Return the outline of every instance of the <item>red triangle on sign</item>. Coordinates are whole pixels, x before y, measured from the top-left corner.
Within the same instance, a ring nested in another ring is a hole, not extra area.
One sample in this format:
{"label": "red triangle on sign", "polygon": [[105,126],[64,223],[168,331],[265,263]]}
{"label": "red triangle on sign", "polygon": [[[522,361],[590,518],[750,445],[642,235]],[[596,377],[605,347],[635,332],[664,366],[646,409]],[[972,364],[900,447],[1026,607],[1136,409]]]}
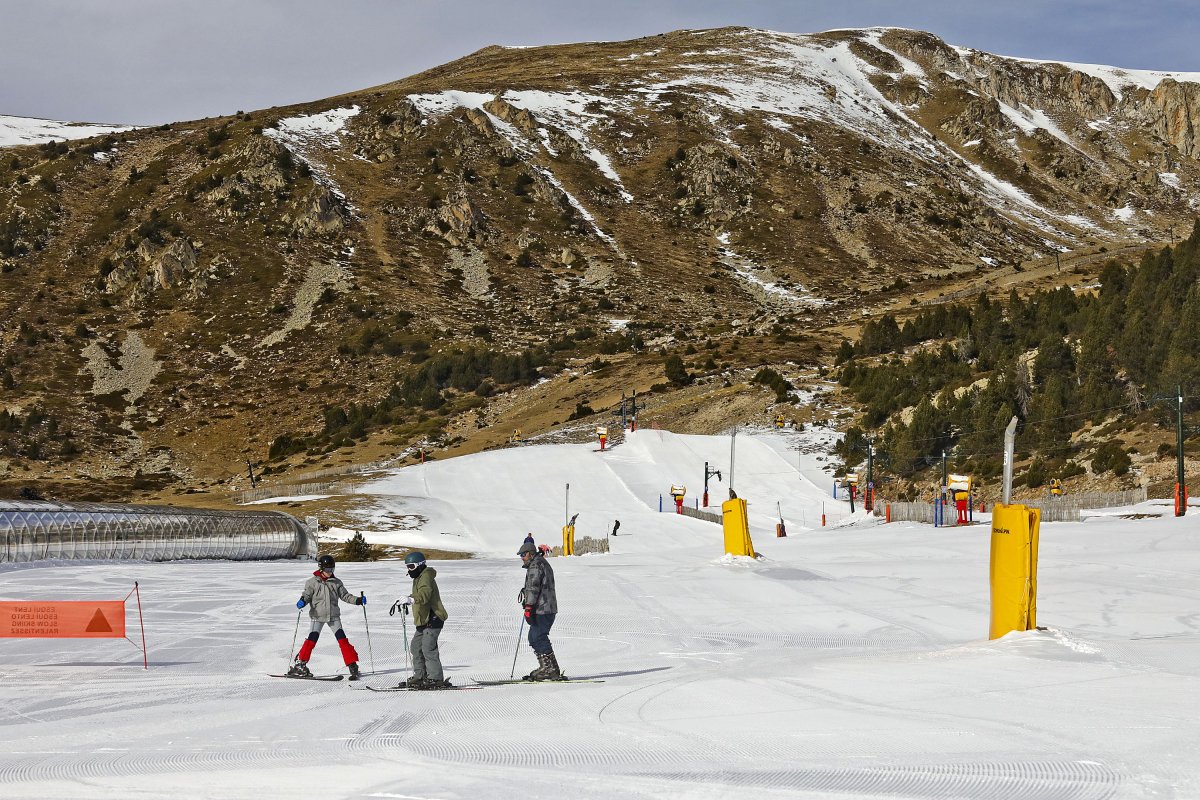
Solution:
{"label": "red triangle on sign", "polygon": [[100,609],[98,607],[95,614],[85,630],[85,632],[112,632],[112,628]]}

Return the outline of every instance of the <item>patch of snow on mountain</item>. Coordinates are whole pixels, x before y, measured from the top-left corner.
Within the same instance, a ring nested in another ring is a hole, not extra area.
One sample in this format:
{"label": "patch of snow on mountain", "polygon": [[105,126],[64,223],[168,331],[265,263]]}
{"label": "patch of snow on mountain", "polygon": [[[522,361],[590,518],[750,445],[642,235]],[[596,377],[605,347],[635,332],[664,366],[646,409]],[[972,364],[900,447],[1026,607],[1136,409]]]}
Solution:
{"label": "patch of snow on mountain", "polygon": [[584,153],[617,188],[622,199],[627,203],[632,202],[633,197],[626,189],[619,175],[614,168],[609,157],[591,143],[588,134],[593,127],[607,121],[610,117],[605,111],[619,109],[619,103],[607,97],[576,92],[563,93],[535,90],[507,91],[502,98],[513,105],[524,109],[559,128],[578,143]]}
{"label": "patch of snow on mountain", "polygon": [[624,57],[619,57],[614,60],[621,61],[632,61],[641,58],[649,58],[657,55],[661,52],[661,48],[640,53],[634,53]]}
{"label": "patch of snow on mountain", "polygon": [[[729,267],[763,300],[769,302],[775,301],[793,305],[812,307],[827,305],[830,301],[811,294],[801,286],[799,292],[792,291],[773,280],[765,279],[754,273],[760,266],[726,246],[718,249],[718,254],[722,263]],[[726,244],[729,234],[723,234],[726,238],[721,243]]]}
{"label": "patch of snow on mountain", "polygon": [[315,114],[282,119],[278,121],[276,129],[270,129],[267,133],[279,138],[301,141],[307,144],[319,144],[329,149],[337,149],[341,143],[339,134],[345,128],[346,122],[360,112],[359,106],[355,105],[348,108],[341,108]]}
{"label": "patch of snow on mountain", "polygon": [[595,234],[607,243],[615,247],[615,241],[604,231],[598,225],[593,214],[591,214],[575,196],[569,192],[550,170],[537,164],[530,165],[558,190],[562,193],[569,203],[589,224]]}
{"label": "patch of snow on mountain", "polygon": [[[998,178],[977,165],[964,160],[964,164],[983,182],[985,191],[992,195],[994,199],[1001,201],[1012,201],[1028,209],[1036,211],[1038,215],[1049,217],[1058,217],[1053,212],[1037,203],[1024,192],[1012,184]],[[1050,226],[1038,216],[1026,214],[1018,214],[1044,230],[1060,236],[1059,231]]]}
{"label": "patch of snow on mountain", "polygon": [[1073,214],[1062,217],[1065,221],[1075,226],[1096,231],[1102,231],[1104,230],[1085,217]]}
{"label": "patch of snow on mountain", "polygon": [[1114,210],[1112,213],[1115,218],[1126,222],[1130,221],[1135,213],[1135,209],[1130,205],[1127,205],[1119,209]]}
{"label": "patch of snow on mountain", "polygon": [[310,155],[314,149],[337,150],[341,145],[341,133],[344,129],[347,121],[359,113],[359,107],[355,105],[348,108],[341,108],[315,114],[281,119],[277,122],[277,127],[264,130],[262,134],[279,142],[309,167],[316,182],[324,186],[345,202],[346,197],[323,163]]}
{"label": "patch of snow on mountain", "polygon": [[1179,177],[1177,173],[1169,172],[1162,172],[1157,175],[1162,183],[1176,190],[1181,190],[1181,185]]}
{"label": "patch of snow on mountain", "polygon": [[924,70],[916,63],[884,45],[881,40],[883,35],[891,29],[885,28],[871,28],[863,31],[865,40],[875,48],[895,58],[901,65],[902,74],[910,75],[918,79],[923,83],[926,77]]}
{"label": "patch of snow on mountain", "polygon": [[449,113],[459,107],[471,109],[482,109],[483,105],[493,99],[493,95],[482,93],[448,90],[435,94],[411,94],[406,97],[415,107],[425,115],[437,117]]}
{"label": "patch of snow on mountain", "polygon": [[[598,104],[607,110],[619,108],[619,102],[607,97],[576,92],[565,93],[529,90],[506,92],[501,98],[512,106],[524,109],[559,128],[578,143],[584,153],[610,181],[614,182],[624,202],[632,202],[633,197],[625,188],[609,157],[590,143],[587,133],[592,127],[609,119],[606,113],[588,109],[589,104]],[[481,93],[448,90],[435,94],[414,94],[407,97],[422,113],[435,117],[444,115],[460,107],[484,111],[515,147],[523,153],[530,154],[526,139],[520,130],[502,121],[484,109],[484,104],[492,100],[494,96]],[[546,150],[551,156],[557,156],[557,152],[550,144],[548,131],[539,130],[539,135]],[[592,216],[583,211],[590,221]]]}
{"label": "patch of snow on mountain", "polygon": [[1007,60],[1038,65],[1057,64],[1067,68],[1102,80],[1119,101],[1122,97],[1124,91],[1131,88],[1154,89],[1165,79],[1172,79],[1178,82],[1200,83],[1200,72],[1173,72],[1118,68],[1113,66],[1044,60],[1022,58],[1003,56]]}
{"label": "patch of snow on mountain", "polygon": [[17,146],[36,145],[54,141],[66,141],[123,132],[137,129],[137,126],[126,126],[85,123],[74,123],[4,115],[0,115],[0,148]]}
{"label": "patch of snow on mountain", "polygon": [[996,100],[1001,112],[1027,135],[1031,135],[1038,129],[1042,129],[1074,149],[1077,149],[1075,144],[1070,138],[1044,111],[1023,105],[1020,110]]}

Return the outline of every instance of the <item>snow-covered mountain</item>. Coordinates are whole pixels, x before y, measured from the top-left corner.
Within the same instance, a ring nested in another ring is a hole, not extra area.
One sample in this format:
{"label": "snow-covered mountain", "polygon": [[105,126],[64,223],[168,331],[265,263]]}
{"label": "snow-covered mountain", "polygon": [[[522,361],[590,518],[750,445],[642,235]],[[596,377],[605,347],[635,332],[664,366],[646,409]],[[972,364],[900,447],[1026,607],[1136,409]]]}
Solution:
{"label": "snow-covered mountain", "polygon": [[62,122],[35,118],[0,115],[0,148],[43,144],[47,142],[75,140],[132,130],[134,126],[124,126],[103,124]]}
{"label": "snow-covered mountain", "polygon": [[[284,433],[296,441],[324,429],[324,407],[383,402],[424,353],[476,347],[515,350],[547,344],[600,365],[616,350],[630,354],[632,380],[642,391],[661,380],[661,363],[633,341],[693,347],[691,369],[715,376],[771,360],[817,367],[864,311],[1018,285],[1033,268],[1064,255],[1064,276],[1091,286],[1104,259],[1162,244],[1193,219],[1200,196],[1200,85],[1192,75],[1020,60],[953,46],[926,32],[886,28],[795,34],[728,28],[677,32],[632,41],[484,50],[404,80],[294,107],[105,135],[65,147],[12,147],[0,162],[0,339],[17,363],[7,365],[17,406],[45,404],[61,425],[103,439],[122,429],[137,432],[126,467],[227,475]],[[561,402],[609,405],[625,387],[588,375]],[[388,419],[413,437],[429,408]],[[323,393],[300,391],[277,377],[289,369]],[[459,396],[438,411],[452,418],[478,401]],[[471,434],[495,414],[443,424]],[[631,338],[617,343],[600,335],[616,326]],[[486,445],[512,433],[492,429]]]}

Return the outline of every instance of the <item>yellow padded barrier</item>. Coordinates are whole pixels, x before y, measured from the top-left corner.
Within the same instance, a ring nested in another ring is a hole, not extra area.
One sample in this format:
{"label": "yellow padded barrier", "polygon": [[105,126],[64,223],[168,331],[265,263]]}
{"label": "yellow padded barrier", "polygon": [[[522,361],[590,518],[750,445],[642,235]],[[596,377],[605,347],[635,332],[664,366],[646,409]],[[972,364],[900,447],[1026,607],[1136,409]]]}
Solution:
{"label": "yellow padded barrier", "polygon": [[746,500],[739,498],[733,498],[722,503],[724,543],[726,553],[739,556],[754,556],[754,549],[749,533]]}
{"label": "yellow padded barrier", "polygon": [[996,639],[1012,631],[1032,630],[1036,628],[1037,567],[1040,520],[1040,510],[1019,504],[997,504],[993,509],[990,568],[991,610],[990,639]]}
{"label": "yellow padded barrier", "polygon": [[574,543],[575,525],[567,525],[562,527],[563,541],[563,556],[574,556]]}

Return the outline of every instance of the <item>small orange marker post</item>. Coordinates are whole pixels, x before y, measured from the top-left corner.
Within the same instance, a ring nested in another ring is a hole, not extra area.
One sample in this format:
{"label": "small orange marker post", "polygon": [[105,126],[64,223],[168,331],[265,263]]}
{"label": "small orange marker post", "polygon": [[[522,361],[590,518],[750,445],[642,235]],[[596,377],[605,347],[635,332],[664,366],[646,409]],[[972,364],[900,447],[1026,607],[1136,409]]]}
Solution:
{"label": "small orange marker post", "polygon": [[0,601],[0,638],[122,638],[136,645],[126,634],[125,601],[137,592],[137,598],[145,668],[149,668],[138,586],[136,582],[133,589],[122,601]]}

